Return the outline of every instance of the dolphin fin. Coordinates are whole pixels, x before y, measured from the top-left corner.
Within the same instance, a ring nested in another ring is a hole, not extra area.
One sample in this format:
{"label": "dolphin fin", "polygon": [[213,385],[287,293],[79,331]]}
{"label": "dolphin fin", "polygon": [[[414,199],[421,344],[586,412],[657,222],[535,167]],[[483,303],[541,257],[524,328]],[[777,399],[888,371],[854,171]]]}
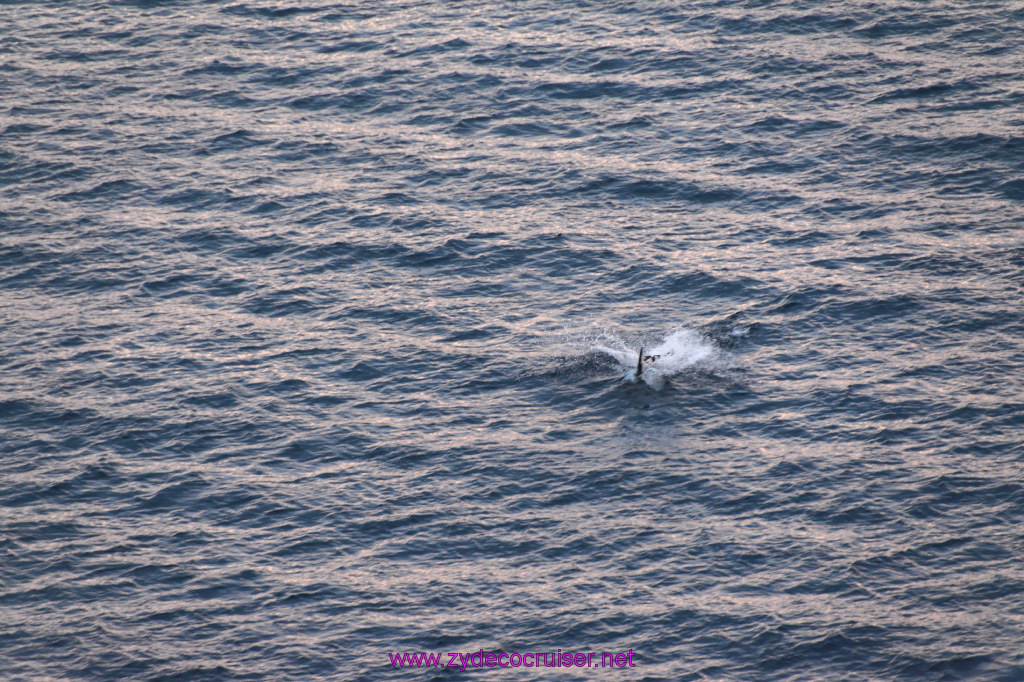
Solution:
{"label": "dolphin fin", "polygon": [[641,347],[639,352],[637,364],[636,375],[637,380],[639,380],[643,369],[643,348]]}

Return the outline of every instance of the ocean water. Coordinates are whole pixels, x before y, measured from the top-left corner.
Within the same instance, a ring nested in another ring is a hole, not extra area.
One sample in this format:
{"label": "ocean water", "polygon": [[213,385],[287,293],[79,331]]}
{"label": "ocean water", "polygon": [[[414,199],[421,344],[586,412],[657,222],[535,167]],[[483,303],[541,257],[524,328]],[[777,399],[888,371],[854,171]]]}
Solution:
{"label": "ocean water", "polygon": [[[1024,680],[1024,2],[883,1],[443,2],[296,0],[153,2],[0,3],[0,678],[7,680],[402,680],[415,679],[888,680]],[[632,668],[523,667],[395,668],[389,653],[552,652],[633,652]],[[639,348],[654,358],[633,381]]]}

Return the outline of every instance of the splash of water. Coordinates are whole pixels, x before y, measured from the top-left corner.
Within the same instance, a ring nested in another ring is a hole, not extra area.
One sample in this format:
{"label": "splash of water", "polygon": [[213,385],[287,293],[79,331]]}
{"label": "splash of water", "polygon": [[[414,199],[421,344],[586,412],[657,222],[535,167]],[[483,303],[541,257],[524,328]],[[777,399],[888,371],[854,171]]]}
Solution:
{"label": "splash of water", "polygon": [[[624,369],[623,380],[633,382],[641,381],[659,391],[669,378],[691,368],[698,367],[716,367],[723,362],[723,351],[713,340],[693,329],[681,328],[670,332],[659,342],[645,344],[640,340],[630,341],[611,333],[605,332],[588,343],[588,350],[597,351],[613,357]],[[645,358],[642,371],[637,377],[637,357],[642,347]]]}

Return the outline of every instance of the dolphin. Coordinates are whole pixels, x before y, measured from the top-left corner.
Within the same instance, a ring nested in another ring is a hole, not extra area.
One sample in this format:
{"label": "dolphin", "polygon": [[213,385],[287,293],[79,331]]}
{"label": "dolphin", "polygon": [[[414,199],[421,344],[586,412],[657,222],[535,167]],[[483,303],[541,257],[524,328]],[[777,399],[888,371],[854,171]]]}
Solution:
{"label": "dolphin", "polygon": [[644,369],[644,362],[653,363],[659,359],[662,355],[644,355],[644,349],[641,347],[638,354],[637,363],[635,371],[628,371],[625,376],[624,379],[637,383],[644,380],[642,376]]}

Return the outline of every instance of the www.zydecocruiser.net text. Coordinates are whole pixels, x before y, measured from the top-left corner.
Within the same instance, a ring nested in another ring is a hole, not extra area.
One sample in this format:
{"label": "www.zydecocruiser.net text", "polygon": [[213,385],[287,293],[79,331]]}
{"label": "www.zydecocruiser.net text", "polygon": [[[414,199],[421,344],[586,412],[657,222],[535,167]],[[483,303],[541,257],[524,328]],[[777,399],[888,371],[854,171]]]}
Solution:
{"label": "www.zydecocruiser.net text", "polygon": [[396,668],[406,667],[417,668],[458,668],[461,672],[470,668],[487,667],[526,667],[567,668],[571,667],[590,668],[613,667],[613,668],[636,667],[633,661],[634,653],[632,649],[618,653],[602,652],[572,653],[559,650],[552,652],[527,652],[523,653],[493,652],[486,653],[482,650],[475,652],[388,653],[390,664]]}

